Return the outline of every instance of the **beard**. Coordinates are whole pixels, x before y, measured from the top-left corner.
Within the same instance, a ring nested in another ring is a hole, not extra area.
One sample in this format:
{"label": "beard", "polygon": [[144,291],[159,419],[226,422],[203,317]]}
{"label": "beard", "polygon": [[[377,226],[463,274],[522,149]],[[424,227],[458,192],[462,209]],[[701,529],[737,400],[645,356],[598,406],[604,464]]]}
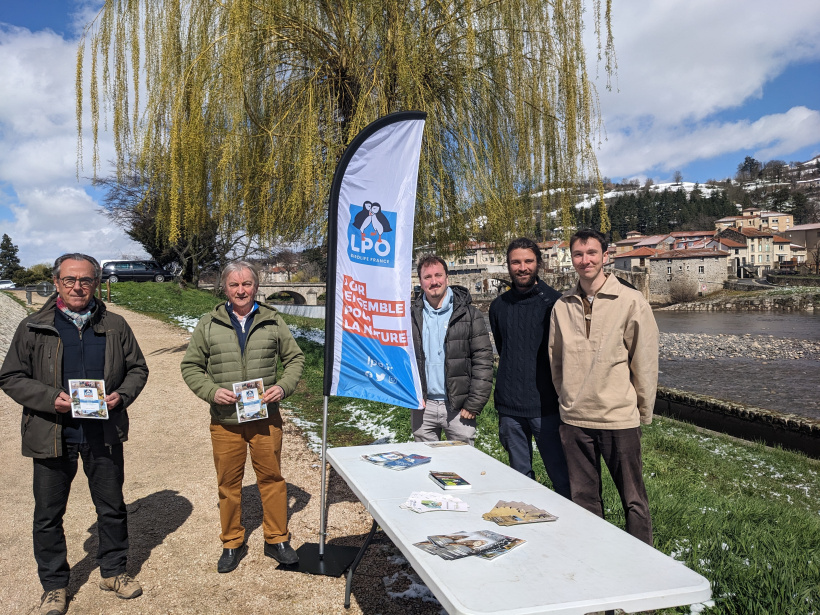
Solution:
{"label": "beard", "polygon": [[536,282],[537,272],[533,271],[531,274],[523,275],[511,275],[512,280],[514,285],[516,289],[523,290],[531,288]]}

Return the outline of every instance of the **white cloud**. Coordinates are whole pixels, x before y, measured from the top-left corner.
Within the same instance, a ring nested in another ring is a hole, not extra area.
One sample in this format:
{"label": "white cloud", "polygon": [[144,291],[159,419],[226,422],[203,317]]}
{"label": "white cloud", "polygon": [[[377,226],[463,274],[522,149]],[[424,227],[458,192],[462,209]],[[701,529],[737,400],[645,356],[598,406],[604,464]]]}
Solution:
{"label": "white cloud", "polygon": [[[603,79],[599,80],[599,94],[607,135],[599,153],[599,165],[603,174],[616,177],[637,175],[654,167],[666,169],[679,168],[691,162],[737,151],[742,148],[755,149],[762,158],[784,157],[802,147],[820,144],[820,134],[817,130],[818,110],[785,104],[772,115],[743,117],[742,105],[763,96],[764,86],[791,64],[820,60],[820,3],[815,0],[796,0],[778,5],[760,0],[733,1],[695,0],[636,0],[613,4],[613,28],[619,70],[612,91],[605,91]],[[593,49],[589,28],[588,49]]]}
{"label": "white cloud", "polygon": [[[0,27],[0,181],[7,193],[14,192],[14,198],[4,194],[3,204],[9,208],[13,217],[11,222],[2,221],[3,229],[20,248],[19,256],[24,265],[50,261],[65,251],[84,251],[99,257],[112,257],[124,253],[143,253],[142,249],[101,213],[100,206],[85,192],[90,182],[83,177],[77,182],[77,143],[74,88],[77,41],[64,39],[51,31],[31,32],[24,28]],[[101,131],[100,160],[111,159],[113,150],[109,135]],[[86,136],[83,176],[91,173],[89,161],[90,139]],[[87,128],[91,123],[85,111],[83,124]]]}
{"label": "white cloud", "polygon": [[703,122],[694,127],[689,126],[683,127],[670,125],[634,130],[627,136],[620,134],[612,134],[599,155],[600,164],[606,168],[606,175],[616,178],[633,176],[636,169],[643,170],[655,167],[670,171],[681,168],[693,160],[708,159],[730,152],[749,150],[756,159],[765,160],[780,158],[788,160],[789,153],[818,142],[820,131],[820,112],[802,107],[795,107],[784,113],[765,116],[753,122],[746,120],[731,122]]}

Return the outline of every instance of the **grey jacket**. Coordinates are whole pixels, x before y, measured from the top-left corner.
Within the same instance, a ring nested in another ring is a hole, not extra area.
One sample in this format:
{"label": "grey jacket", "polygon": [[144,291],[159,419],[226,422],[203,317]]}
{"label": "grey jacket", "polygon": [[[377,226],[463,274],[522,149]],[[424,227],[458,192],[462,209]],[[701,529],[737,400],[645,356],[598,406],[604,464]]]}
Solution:
{"label": "grey jacket", "polygon": [[[445,379],[448,399],[453,410],[459,411],[463,409],[476,414],[481,412],[489,399],[492,390],[493,370],[493,353],[484,318],[480,311],[472,305],[469,290],[460,286],[449,286],[453,293],[453,308],[444,342],[445,352]],[[423,293],[412,302],[411,310],[412,332],[423,397],[427,398],[425,363],[423,347]]]}
{"label": "grey jacket", "polygon": [[[62,390],[62,341],[55,326],[56,293],[39,311],[23,320],[18,327],[0,372],[0,389],[23,407],[21,430],[22,436],[22,455],[41,459],[63,455],[62,428],[65,414],[55,411],[54,402]],[[104,303],[99,299],[89,325],[97,333],[106,336],[104,372],[105,389],[107,394],[118,392],[122,399],[121,403],[110,411],[109,419],[103,422],[104,442],[109,445],[125,442],[128,437],[129,421],[126,408],[135,400],[146,384],[148,375],[147,364],[130,327],[121,316],[108,312]]]}

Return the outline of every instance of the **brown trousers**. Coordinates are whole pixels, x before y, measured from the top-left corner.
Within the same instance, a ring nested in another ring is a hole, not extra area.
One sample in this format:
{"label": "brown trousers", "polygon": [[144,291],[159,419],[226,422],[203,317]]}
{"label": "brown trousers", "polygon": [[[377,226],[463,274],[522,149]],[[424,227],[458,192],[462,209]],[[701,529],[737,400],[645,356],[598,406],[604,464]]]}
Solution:
{"label": "brown trousers", "polygon": [[625,514],[627,533],[653,546],[653,534],[648,499],[642,475],[641,436],[640,427],[614,430],[591,429],[562,424],[559,429],[568,468],[571,497],[573,502],[604,519],[602,492],[601,459],[603,459],[617,488]]}
{"label": "brown trousers", "polygon": [[210,431],[218,483],[220,519],[222,531],[220,535],[224,548],[238,548],[245,541],[245,529],[241,522],[241,500],[243,480],[248,448],[255,473],[263,507],[263,531],[265,542],[273,544],[289,540],[287,525],[287,486],[280,469],[282,441],[282,418],[278,413],[268,419],[234,425],[210,424]]}

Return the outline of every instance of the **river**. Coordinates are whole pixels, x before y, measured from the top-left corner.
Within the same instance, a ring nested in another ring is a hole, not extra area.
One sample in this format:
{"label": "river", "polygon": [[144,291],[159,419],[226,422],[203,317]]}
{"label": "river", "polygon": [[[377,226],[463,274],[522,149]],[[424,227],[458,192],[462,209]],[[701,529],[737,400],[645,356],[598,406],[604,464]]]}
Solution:
{"label": "river", "polygon": [[[812,358],[788,359],[733,358],[695,359],[677,358],[673,360],[661,356],[659,381],[660,385],[760,407],[820,419],[820,360]],[[784,340],[820,340],[820,313],[690,312],[655,311],[655,315],[660,331],[666,333],[696,334],[705,336],[732,335],[747,335],[750,343],[757,343],[764,355],[766,346]]]}

